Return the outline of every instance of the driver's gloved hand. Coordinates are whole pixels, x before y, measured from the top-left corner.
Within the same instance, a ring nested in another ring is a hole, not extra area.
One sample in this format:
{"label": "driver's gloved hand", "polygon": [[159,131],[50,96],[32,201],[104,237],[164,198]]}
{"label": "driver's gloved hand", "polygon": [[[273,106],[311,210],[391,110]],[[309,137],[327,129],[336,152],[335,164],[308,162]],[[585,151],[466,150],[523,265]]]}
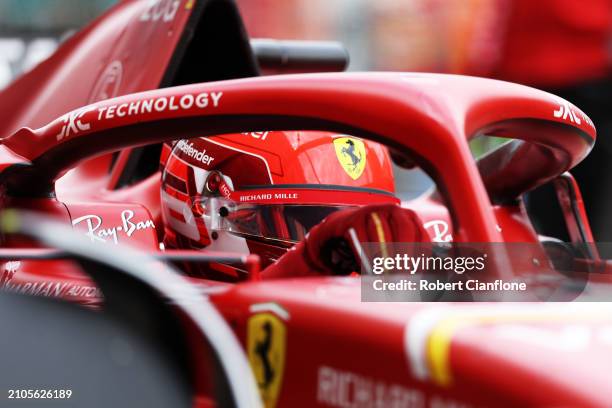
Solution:
{"label": "driver's gloved hand", "polygon": [[299,243],[276,262],[261,273],[266,278],[317,275],[347,275],[353,272],[360,272],[361,264],[358,258],[358,248],[355,248],[353,234],[359,243],[375,243],[386,244],[396,242],[410,243],[415,242],[429,242],[429,237],[419,218],[414,211],[392,204],[385,204],[346,209],[333,213],[312,229],[303,241]]}

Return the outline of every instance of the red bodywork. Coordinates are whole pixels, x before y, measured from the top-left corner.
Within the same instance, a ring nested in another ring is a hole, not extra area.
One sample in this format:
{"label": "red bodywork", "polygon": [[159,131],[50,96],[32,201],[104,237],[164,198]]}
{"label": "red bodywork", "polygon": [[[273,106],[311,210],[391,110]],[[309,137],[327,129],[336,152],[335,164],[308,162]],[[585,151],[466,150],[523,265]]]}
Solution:
{"label": "red bodywork", "polygon": [[[0,94],[0,174],[4,207],[35,209],[71,224],[87,238],[111,246],[131,244],[157,254],[163,227],[160,222],[159,172],[125,183],[136,147],[175,139],[264,130],[329,130],[377,140],[410,157],[433,177],[441,193],[402,204],[415,209],[425,222],[442,220],[451,226],[455,242],[537,242],[537,236],[520,202],[522,193],[556,178],[586,157],[595,142],[595,127],[583,112],[557,97],[528,87],[477,78],[438,75],[390,73],[322,74],[251,78],[172,87],[95,102],[108,97],[172,85],[172,74],[178,71],[201,20],[225,2],[197,1],[124,1],[66,43],[56,54]],[[282,359],[276,383],[266,390],[266,406],[423,407],[493,405],[607,406],[610,402],[608,367],[612,359],[612,315],[607,304],[487,304],[361,303],[359,278],[329,277],[259,281],[254,269],[250,279],[233,285],[195,279],[221,311],[251,355],[248,328],[254,316],[270,315],[285,332],[278,352]],[[56,292],[57,285],[91,286],[90,282],[57,262],[26,261],[4,266],[2,286],[26,293],[60,296],[85,303],[99,300],[95,288]],[[491,159],[474,162],[467,141],[484,134],[525,140],[497,151]],[[151,3],[168,8],[151,10]]]}

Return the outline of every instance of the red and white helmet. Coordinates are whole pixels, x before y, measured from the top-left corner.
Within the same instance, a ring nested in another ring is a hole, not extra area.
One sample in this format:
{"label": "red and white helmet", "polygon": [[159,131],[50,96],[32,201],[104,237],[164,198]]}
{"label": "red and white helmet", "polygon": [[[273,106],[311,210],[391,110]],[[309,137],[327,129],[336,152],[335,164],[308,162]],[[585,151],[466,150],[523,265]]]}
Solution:
{"label": "red and white helmet", "polygon": [[353,137],[325,132],[272,131],[243,133],[176,141],[171,145],[165,145],[162,155],[162,189],[161,194],[162,212],[165,228],[165,244],[167,248],[187,248],[259,254],[264,267],[275,261],[291,246],[302,239],[309,230],[332,212],[351,206],[399,202],[394,195],[394,182],[390,157],[385,146]]}

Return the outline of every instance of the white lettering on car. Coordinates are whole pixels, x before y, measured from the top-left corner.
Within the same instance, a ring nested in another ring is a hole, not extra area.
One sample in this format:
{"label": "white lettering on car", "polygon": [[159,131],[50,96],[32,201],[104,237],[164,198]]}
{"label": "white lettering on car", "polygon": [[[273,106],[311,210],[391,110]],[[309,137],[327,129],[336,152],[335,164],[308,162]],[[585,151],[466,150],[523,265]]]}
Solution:
{"label": "white lettering on car", "polygon": [[131,210],[124,210],[121,214],[121,225],[108,227],[104,227],[102,217],[91,214],[79,217],[72,221],[72,225],[75,226],[84,222],[87,229],[86,236],[93,242],[107,243],[109,239],[115,244],[119,244],[119,236],[124,235],[129,238],[137,231],[155,228],[154,222],[151,220],[137,221],[133,220],[135,213]]}
{"label": "white lettering on car", "polygon": [[5,263],[2,274],[0,277],[0,287],[1,287],[9,283],[13,278],[17,271],[21,265],[21,261],[9,261]]}
{"label": "white lettering on car", "polygon": [[430,239],[434,242],[451,242],[453,239],[452,235],[449,232],[450,228],[447,222],[442,220],[432,220],[423,224],[423,227],[427,230],[433,232],[433,236]]}
{"label": "white lettering on car", "polygon": [[391,383],[346,370],[339,369],[321,365],[318,370],[317,402],[322,405],[342,408],[357,407],[376,407],[389,406],[407,408],[421,408],[426,406],[426,397],[420,390],[407,387],[403,385]]}
{"label": "white lettering on car", "polygon": [[101,291],[94,286],[76,284],[67,282],[45,281],[37,281],[35,282],[25,282],[15,283],[5,282],[0,287],[4,290],[16,293],[39,296],[62,298],[72,297],[79,298],[93,298],[102,299],[103,295]]}
{"label": "white lettering on car", "polygon": [[92,109],[91,108],[87,108],[74,111],[67,114],[62,117],[63,122],[63,126],[60,132],[56,135],[56,139],[59,141],[72,135],[75,135],[83,131],[90,130],[91,126],[90,124],[83,121],[83,116]]}
{"label": "white lettering on car", "polygon": [[566,121],[569,117],[569,121],[573,123],[581,124],[581,121],[575,114],[571,109],[570,105],[567,101],[563,101],[561,105],[558,109],[553,112],[554,118],[561,118]]}
{"label": "white lettering on car", "polygon": [[176,96],[157,98],[116,105],[105,106],[98,108],[98,120],[111,119],[118,117],[123,117],[155,112],[175,111],[192,109],[194,106],[200,109],[204,109],[211,106],[214,108],[218,107],[224,92],[214,92],[208,93],[204,92],[196,95],[190,94],[184,95],[177,99]]}
{"label": "white lettering on car", "polygon": [[141,15],[139,20],[143,22],[149,22],[147,21],[155,22],[160,20],[164,22],[171,22],[175,18],[180,4],[180,0],[149,0],[149,4],[145,12]]}

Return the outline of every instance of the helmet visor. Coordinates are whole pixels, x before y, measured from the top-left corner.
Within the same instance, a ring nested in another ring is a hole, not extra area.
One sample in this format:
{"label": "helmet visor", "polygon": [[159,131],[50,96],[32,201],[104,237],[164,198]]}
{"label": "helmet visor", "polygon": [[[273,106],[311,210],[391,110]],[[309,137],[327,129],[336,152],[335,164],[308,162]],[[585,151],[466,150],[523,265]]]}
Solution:
{"label": "helmet visor", "polygon": [[346,205],[296,204],[269,204],[239,203],[227,199],[214,197],[207,200],[203,205],[211,216],[211,230],[231,232],[238,235],[263,238],[291,243],[295,243],[301,241],[312,227],[318,224],[331,213],[350,207]]}

